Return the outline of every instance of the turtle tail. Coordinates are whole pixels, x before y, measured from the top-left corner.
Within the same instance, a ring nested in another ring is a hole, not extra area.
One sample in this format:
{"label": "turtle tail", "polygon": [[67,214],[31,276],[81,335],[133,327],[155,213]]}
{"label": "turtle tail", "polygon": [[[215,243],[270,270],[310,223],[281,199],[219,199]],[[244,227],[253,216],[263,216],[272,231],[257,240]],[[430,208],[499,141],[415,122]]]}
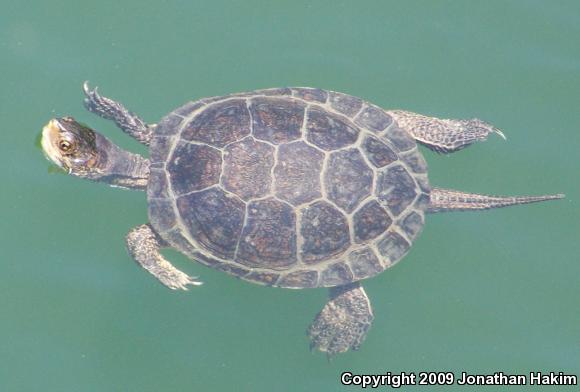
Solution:
{"label": "turtle tail", "polygon": [[430,196],[430,203],[427,210],[429,213],[453,211],[484,210],[503,207],[564,198],[566,196],[562,194],[535,196],[521,196],[511,197],[493,196],[474,194],[452,190],[437,188],[432,188]]}

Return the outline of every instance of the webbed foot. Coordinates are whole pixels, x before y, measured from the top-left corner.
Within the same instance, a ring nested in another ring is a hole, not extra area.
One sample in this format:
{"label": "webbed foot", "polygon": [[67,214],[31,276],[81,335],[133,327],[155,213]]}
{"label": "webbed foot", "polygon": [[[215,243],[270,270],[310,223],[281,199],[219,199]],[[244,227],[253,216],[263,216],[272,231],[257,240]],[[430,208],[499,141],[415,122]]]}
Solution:
{"label": "webbed foot", "polygon": [[505,135],[497,128],[490,124],[478,119],[463,120],[449,119],[441,119],[401,110],[387,111],[397,122],[397,124],[407,132],[418,142],[424,145],[434,151],[441,153],[451,153],[462,149],[476,142],[486,140],[489,135],[493,133],[497,134],[505,140]]}
{"label": "webbed foot", "polygon": [[136,227],[130,231],[126,238],[127,246],[130,254],[136,262],[158,279],[162,284],[171,289],[176,290],[188,290],[188,286],[198,286],[202,284],[196,277],[192,277],[184,273],[176,268],[160,254],[160,249],[162,246],[162,241],[149,225],[142,225]]}
{"label": "webbed foot", "polygon": [[161,263],[157,264],[160,268],[161,273],[154,274],[157,279],[164,285],[169,288],[173,290],[183,290],[187,291],[189,289],[188,285],[195,286],[199,286],[203,284],[198,278],[197,276],[190,276],[177,269],[167,262],[170,265],[164,266],[160,265]]}
{"label": "webbed foot", "polygon": [[349,350],[357,350],[365,339],[374,318],[369,300],[364,290],[358,283],[331,288],[330,293],[330,300],[318,314],[309,329],[308,334],[311,340],[310,349],[316,348],[322,352],[326,352],[329,358],[336,354],[345,352]]}
{"label": "webbed foot", "polygon": [[83,84],[83,90],[85,95],[84,104],[87,110],[105,119],[114,121],[116,125],[126,133],[133,137],[142,143],[148,145],[151,139],[153,127],[145,123],[140,117],[126,109],[122,104],[99,94],[97,87],[90,89],[87,80]]}

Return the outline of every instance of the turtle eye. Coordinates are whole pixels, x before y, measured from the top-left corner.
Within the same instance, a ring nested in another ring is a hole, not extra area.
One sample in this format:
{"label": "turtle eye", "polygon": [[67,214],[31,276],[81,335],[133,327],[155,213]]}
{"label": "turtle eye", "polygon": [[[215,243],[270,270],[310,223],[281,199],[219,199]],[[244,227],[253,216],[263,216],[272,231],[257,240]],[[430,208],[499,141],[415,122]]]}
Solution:
{"label": "turtle eye", "polygon": [[70,151],[72,148],[72,143],[67,140],[61,140],[58,145],[60,150],[63,152],[70,152]]}

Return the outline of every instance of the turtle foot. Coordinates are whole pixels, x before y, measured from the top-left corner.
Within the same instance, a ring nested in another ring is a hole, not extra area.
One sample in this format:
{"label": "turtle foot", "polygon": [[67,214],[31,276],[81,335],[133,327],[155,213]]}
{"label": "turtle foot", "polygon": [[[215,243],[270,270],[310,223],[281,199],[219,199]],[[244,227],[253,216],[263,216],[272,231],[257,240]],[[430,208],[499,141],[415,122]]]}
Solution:
{"label": "turtle foot", "polygon": [[203,283],[196,278],[188,275],[176,268],[167,260],[161,255],[160,250],[162,246],[166,245],[155,232],[149,224],[145,224],[136,227],[130,231],[126,238],[128,251],[135,261],[167,287],[173,290],[188,290],[188,286],[198,286]]}
{"label": "turtle foot", "polygon": [[122,104],[99,94],[97,87],[91,89],[87,80],[83,85],[83,91],[85,95],[84,102],[85,108],[91,112],[105,119],[114,121],[119,128],[143,144],[149,145],[152,135],[153,126],[147,125],[140,117],[126,109]]}
{"label": "turtle foot", "polygon": [[198,280],[196,276],[190,276],[178,270],[173,270],[165,274],[157,276],[160,282],[167,287],[173,290],[184,290],[186,291],[190,288],[187,286],[199,286],[203,284],[203,281]]}
{"label": "turtle foot", "polygon": [[309,328],[308,333],[311,340],[310,349],[316,348],[322,352],[326,352],[329,358],[349,350],[357,350],[365,339],[374,317],[372,311],[369,300],[360,284],[354,284],[332,288],[329,301],[319,313]]}

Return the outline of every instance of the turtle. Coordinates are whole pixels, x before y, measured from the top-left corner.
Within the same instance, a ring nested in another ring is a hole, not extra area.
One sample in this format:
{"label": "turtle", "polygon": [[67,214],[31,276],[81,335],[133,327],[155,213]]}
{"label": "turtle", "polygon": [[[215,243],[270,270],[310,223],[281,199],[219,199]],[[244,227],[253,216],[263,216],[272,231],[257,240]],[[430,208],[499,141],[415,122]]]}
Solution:
{"label": "turtle", "polygon": [[125,238],[130,257],[169,289],[183,290],[203,284],[200,280],[177,269],[159,251],[164,248],[174,248],[194,261],[250,282],[274,287],[300,289],[326,287],[329,291],[329,299],[307,330],[311,346],[330,356],[359,348],[366,337],[374,317],[369,299],[361,283],[395,265],[407,254],[423,228],[426,213],[481,210],[562,198],[562,194],[512,197],[482,195],[431,186],[428,179],[428,167],[419,145],[443,154],[455,152],[495,134],[504,137],[500,130],[480,119],[460,120],[435,118],[403,110],[387,110],[352,95],[316,88],[270,88],[191,101],[172,111],[155,124],[149,124],[118,102],[102,95],[85,82],[83,86],[85,107],[91,112],[112,121],[122,130],[149,148],[149,158],[122,149],[104,136],[69,116],[54,118],[43,128],[41,142],[46,157],[72,175],[119,187],[147,191],[149,223],[134,227]]}

